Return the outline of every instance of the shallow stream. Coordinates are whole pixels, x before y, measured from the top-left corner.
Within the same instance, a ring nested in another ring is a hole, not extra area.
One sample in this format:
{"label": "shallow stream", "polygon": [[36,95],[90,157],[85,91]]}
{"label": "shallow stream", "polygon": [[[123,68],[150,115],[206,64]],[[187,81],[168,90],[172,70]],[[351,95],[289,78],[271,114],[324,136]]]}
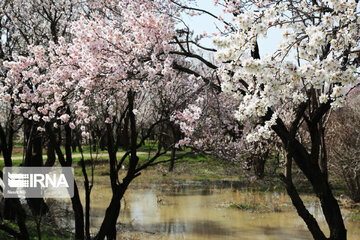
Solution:
{"label": "shallow stream", "polygon": [[[132,187],[127,191],[118,221],[119,239],[182,239],[197,240],[208,239],[212,240],[219,239],[270,240],[294,239],[299,240],[312,239],[305,225],[292,206],[289,198],[285,193],[252,191],[228,182],[223,184],[219,183],[206,183],[186,181],[163,184],[154,184],[149,187]],[[96,184],[92,191],[91,214],[91,224],[93,233],[97,230],[101,224],[105,210],[111,198],[111,188],[102,184]],[[327,231],[325,221],[318,203],[315,197],[303,195],[303,199],[311,213],[319,220],[321,227]],[[344,210],[344,213],[349,240],[360,240],[360,223],[349,221],[348,212]],[[63,206],[70,213],[71,205],[65,202]],[[71,225],[70,216],[66,221]]]}

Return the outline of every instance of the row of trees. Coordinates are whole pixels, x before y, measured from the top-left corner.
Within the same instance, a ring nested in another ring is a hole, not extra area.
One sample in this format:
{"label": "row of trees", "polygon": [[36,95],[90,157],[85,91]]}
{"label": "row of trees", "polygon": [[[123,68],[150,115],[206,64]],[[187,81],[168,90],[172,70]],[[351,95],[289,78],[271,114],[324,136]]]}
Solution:
{"label": "row of trees", "polygon": [[[109,156],[109,181],[112,191],[112,198],[95,239],[116,239],[116,224],[120,209],[120,201],[129,185],[145,168],[160,163],[157,159],[171,150],[171,163],[175,158],[176,147],[186,146],[196,150],[214,154],[224,159],[241,164],[244,169],[252,164],[259,178],[263,177],[264,164],[269,155],[281,148],[286,152],[286,161],[281,178],[297,211],[308,227],[314,239],[346,239],[346,231],[338,203],[333,195],[329,181],[326,130],[330,109],[341,108],[348,97],[348,93],[357,86],[359,58],[358,0],[343,1],[215,1],[233,20],[229,22],[203,9],[196,8],[192,2],[139,0],[133,1],[80,1],[73,0],[51,1],[38,1],[6,0],[1,3],[0,18],[2,38],[0,42],[1,79],[0,92],[3,114],[0,130],[0,142],[5,166],[12,166],[11,158],[15,133],[21,128],[24,134],[24,166],[53,166],[57,158],[61,166],[73,166],[71,146],[81,147],[83,143],[106,148]],[[93,174],[88,175],[84,159],[80,162],[83,172],[86,199],[84,208],[75,182],[75,194],[71,200],[75,217],[75,239],[90,239],[90,209]],[[309,181],[320,202],[331,233],[327,238],[312,215],[305,207],[292,178],[293,161]],[[186,13],[206,15],[225,26],[213,39],[214,47],[201,45],[200,39],[207,35],[195,36],[182,18]],[[7,209],[14,209],[7,216],[17,221],[19,232],[2,223],[1,229],[17,237],[27,239],[26,214],[18,199],[6,199]],[[258,39],[274,28],[283,31],[282,43],[269,56],[262,56]],[[159,141],[157,151],[144,163],[138,161],[137,150],[154,134]],[[47,210],[43,199],[26,199],[34,216]],[[116,153],[121,148],[127,151],[119,161]],[[346,155],[353,159],[354,151],[346,149]],[[332,156],[339,156],[340,149],[333,148]],[[44,162],[42,154],[44,148],[49,158]],[[125,178],[119,179],[119,171],[125,171]],[[126,171],[120,167],[128,160]],[[358,188],[358,175],[354,178]],[[62,151],[61,145],[65,146],[65,155]]]}

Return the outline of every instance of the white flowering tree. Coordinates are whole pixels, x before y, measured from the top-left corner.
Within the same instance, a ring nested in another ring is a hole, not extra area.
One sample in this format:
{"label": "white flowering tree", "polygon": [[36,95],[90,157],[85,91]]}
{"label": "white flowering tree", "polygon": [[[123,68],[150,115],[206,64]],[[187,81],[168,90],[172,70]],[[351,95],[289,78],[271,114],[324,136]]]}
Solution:
{"label": "white flowering tree", "polygon": [[[348,92],[359,83],[359,17],[359,2],[354,0],[342,1],[325,1],[313,0],[311,1],[223,1],[225,11],[234,14],[233,30],[215,38],[214,43],[217,47],[217,59],[223,63],[217,72],[221,75],[223,91],[238,100],[238,108],[234,115],[239,121],[246,122],[252,119],[260,119],[263,123],[256,126],[246,139],[251,142],[269,138],[273,132],[280,138],[287,153],[285,172],[281,177],[294,205],[315,239],[346,239],[346,231],[338,204],[332,193],[328,179],[327,156],[324,134],[326,116],[332,108],[340,108],[346,100]],[[293,160],[312,185],[313,189],[320,201],[325,218],[330,230],[330,236],[327,238],[314,218],[304,205],[292,181],[291,172]],[[270,54],[260,57],[258,38],[266,37],[271,28],[282,32],[281,44]],[[304,143],[297,136],[301,126],[307,131],[309,145]]]}

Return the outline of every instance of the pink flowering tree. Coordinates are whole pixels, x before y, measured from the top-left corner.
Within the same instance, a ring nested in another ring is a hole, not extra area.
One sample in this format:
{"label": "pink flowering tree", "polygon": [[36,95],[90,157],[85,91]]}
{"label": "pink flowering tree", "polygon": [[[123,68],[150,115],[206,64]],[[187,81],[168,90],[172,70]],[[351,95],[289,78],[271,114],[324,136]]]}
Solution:
{"label": "pink flowering tree", "polygon": [[[275,151],[278,142],[277,138],[265,139],[261,142],[247,142],[246,136],[251,126],[257,123],[244,123],[235,118],[234,113],[237,107],[238,99],[229,96],[226,92],[228,89],[225,84],[221,84],[218,72],[222,61],[214,58],[214,54],[218,51],[212,46],[207,46],[201,41],[212,36],[205,31],[200,34],[195,35],[190,23],[183,22],[172,44],[178,47],[169,53],[175,56],[184,56],[191,64],[174,61],[173,68],[181,72],[189,74],[198,79],[202,82],[197,92],[197,98],[193,99],[188,108],[181,108],[174,112],[173,119],[179,126],[186,137],[179,142],[179,145],[185,145],[206,153],[214,155],[220,158],[237,164],[239,168],[248,170],[253,168],[256,178],[263,178],[266,159]],[[195,3],[180,2],[174,0],[173,2],[187,14],[192,16],[203,15],[209,17],[209,21],[213,22],[218,26],[225,26],[224,32],[231,32],[235,29],[232,23],[223,20],[221,16],[218,16],[206,10],[197,7]],[[247,170],[244,174],[249,175]]]}
{"label": "pink flowering tree", "polygon": [[[4,1],[1,3],[0,14],[1,22],[0,26],[1,30],[0,56],[1,72],[0,78],[1,82],[1,98],[3,101],[2,107],[6,107],[10,111],[4,112],[4,116],[6,115],[9,120],[5,125],[10,127],[5,127],[2,131],[6,132],[6,135],[11,141],[2,141],[8,145],[3,152],[5,153],[6,165],[10,166],[11,164],[8,156],[11,156],[12,146],[11,146],[12,137],[17,130],[16,122],[20,122],[24,128],[29,128],[27,123],[22,124],[21,118],[17,117],[19,114],[19,105],[13,112],[14,102],[11,98],[12,94],[16,94],[20,91],[14,88],[6,77],[8,69],[8,65],[6,65],[6,61],[12,61],[19,55],[27,55],[31,54],[29,50],[28,46],[33,44],[40,45],[48,45],[50,39],[56,42],[60,36],[69,37],[69,30],[68,32],[69,22],[77,18],[81,11],[77,2],[69,0],[55,2],[49,1],[26,1],[18,0],[16,1]],[[30,149],[32,144],[28,144]],[[78,12],[75,15],[74,11]]]}
{"label": "pink flowering tree", "polygon": [[[116,223],[120,208],[120,201],[129,184],[147,167],[153,165],[159,156],[166,153],[166,148],[162,153],[161,149],[144,164],[140,164],[136,151],[150,135],[155,126],[162,121],[161,117],[149,125],[148,131],[142,135],[138,144],[139,131],[137,127],[138,116],[141,100],[151,97],[151,92],[155,93],[176,75],[171,67],[172,59],[169,55],[170,48],[169,41],[174,35],[174,19],[169,17],[178,15],[176,6],[167,3],[143,1],[132,1],[90,3],[87,7],[89,14],[72,23],[70,28],[73,40],[59,37],[43,45],[30,45],[27,56],[13,55],[13,61],[4,62],[4,66],[10,69],[4,82],[6,89],[14,90],[3,95],[5,100],[13,102],[12,111],[29,122],[28,127],[29,136],[34,136],[38,139],[47,136],[62,166],[72,166],[71,147],[72,134],[79,130],[83,141],[89,141],[91,124],[95,121],[104,121],[102,127],[107,139],[107,149],[109,153],[110,181],[113,192],[113,196],[96,239],[115,238],[116,232]],[[77,187],[75,187],[75,196],[72,200],[75,217],[75,236],[80,239],[84,238],[84,227],[82,206],[78,196]],[[115,153],[121,145],[122,133],[128,141],[124,148],[128,151],[119,162]],[[90,238],[89,227],[89,192],[86,201],[86,214],[85,221],[86,237]],[[129,161],[126,176],[121,182],[118,178],[118,174],[124,161]],[[65,134],[65,155],[60,151],[60,140],[56,133]],[[41,152],[41,144],[32,143],[35,147]],[[31,147],[25,156],[32,156]],[[38,154],[39,164],[43,155]],[[83,166],[85,181],[87,177]],[[29,163],[34,163],[32,158]]]}
{"label": "pink flowering tree", "polygon": [[[141,99],[146,97],[148,92],[154,91],[175,74],[171,67],[172,60],[168,55],[170,48],[167,42],[174,36],[173,27],[174,21],[168,16],[168,11],[174,11],[165,3],[144,1],[130,2],[125,1],[116,3],[116,5],[104,5],[102,14],[93,14],[89,20],[84,18],[73,24],[72,32],[75,36],[72,46],[68,49],[74,52],[70,53],[75,65],[79,67],[78,75],[74,74],[68,79],[79,79],[79,93],[85,104],[88,97],[92,98],[96,95],[95,101],[104,101],[105,114],[104,118],[107,143],[107,150],[109,154],[110,181],[113,194],[110,204],[106,210],[104,220],[95,239],[116,238],[116,224],[120,209],[120,201],[132,180],[139,176],[142,169],[152,165],[159,156],[165,153],[160,150],[145,163],[141,165],[136,151],[143,143],[150,133],[145,134],[138,143],[139,133],[137,123]],[[123,132],[129,141],[126,145],[127,152],[118,162],[117,151],[120,146]],[[125,177],[120,181],[118,174],[125,160],[129,162]],[[149,133],[162,119],[158,119],[149,126]],[[79,118],[78,123],[82,125],[85,119]],[[86,137],[88,132],[84,131],[82,135]]]}
{"label": "pink flowering tree", "polygon": [[[176,109],[172,115],[172,121],[179,126],[180,130],[186,136],[177,143],[177,147],[186,146],[203,153],[215,156],[220,159],[236,165],[241,170],[243,170],[243,174],[252,179],[254,174],[256,179],[262,179],[265,175],[265,164],[268,158],[277,153],[277,146],[278,140],[274,137],[262,141],[249,143],[245,138],[251,129],[252,124],[249,123],[245,124],[237,120],[234,115],[236,108],[237,100],[205,84],[200,77],[198,81],[202,87],[198,88],[196,97],[191,100],[186,107]],[[252,169],[253,173],[248,172]]]}
{"label": "pink flowering tree", "polygon": [[[24,135],[26,144],[24,145],[25,159],[24,165],[42,165],[42,147],[46,140],[43,135],[43,131],[37,131],[38,124],[41,119],[35,114],[33,120],[32,115],[25,111],[25,105],[33,110],[41,106],[37,100],[32,101],[28,101],[31,94],[32,82],[24,80],[22,87],[19,80],[8,78],[9,62],[14,61],[19,63],[16,67],[20,68],[24,67],[20,62],[26,65],[26,61],[23,57],[18,58],[19,55],[30,56],[39,49],[33,49],[27,46],[34,44],[48,46],[49,40],[58,41],[59,37],[63,36],[68,38],[70,37],[68,29],[70,21],[76,19],[81,11],[78,2],[69,0],[53,2],[54,1],[19,1],[2,1],[0,9],[0,28],[1,32],[0,55],[0,83],[1,115],[4,117],[0,129],[1,148],[4,158],[5,166],[12,166],[11,156],[13,144],[13,138],[17,134],[19,129],[23,128]],[[5,199],[5,206],[6,216],[15,216],[21,232],[11,231],[17,236],[26,239],[28,235],[25,224],[26,218],[25,214],[17,199]],[[27,202],[34,215],[39,215],[41,206],[45,206],[41,212],[46,212],[47,208],[42,199],[28,199]],[[24,79],[31,79],[31,77],[36,76],[37,72],[32,75],[31,70],[26,69]],[[52,154],[48,154],[49,158],[46,164],[51,165],[55,162],[55,156]],[[30,130],[35,128],[35,132]]]}

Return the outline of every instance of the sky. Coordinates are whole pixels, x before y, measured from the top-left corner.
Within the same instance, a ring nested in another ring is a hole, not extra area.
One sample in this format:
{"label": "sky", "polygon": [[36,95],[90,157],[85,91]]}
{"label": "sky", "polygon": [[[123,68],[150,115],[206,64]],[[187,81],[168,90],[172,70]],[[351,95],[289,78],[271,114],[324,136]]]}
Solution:
{"label": "sky", "polygon": [[[209,34],[218,32],[217,26],[221,28],[224,26],[220,22],[215,19],[204,14],[205,15],[191,17],[187,16],[183,16],[188,25],[193,29],[195,34],[201,34],[205,31]],[[281,40],[281,34],[280,30],[274,30],[268,31],[268,35],[266,39],[260,38],[258,41],[261,56],[267,55],[272,53],[275,51]],[[215,7],[212,0],[197,0],[197,7],[208,11],[212,13],[217,16],[222,16],[222,18],[230,22],[233,17],[228,14],[224,14],[221,7]],[[209,46],[213,46],[210,37],[201,41],[202,45]]]}

